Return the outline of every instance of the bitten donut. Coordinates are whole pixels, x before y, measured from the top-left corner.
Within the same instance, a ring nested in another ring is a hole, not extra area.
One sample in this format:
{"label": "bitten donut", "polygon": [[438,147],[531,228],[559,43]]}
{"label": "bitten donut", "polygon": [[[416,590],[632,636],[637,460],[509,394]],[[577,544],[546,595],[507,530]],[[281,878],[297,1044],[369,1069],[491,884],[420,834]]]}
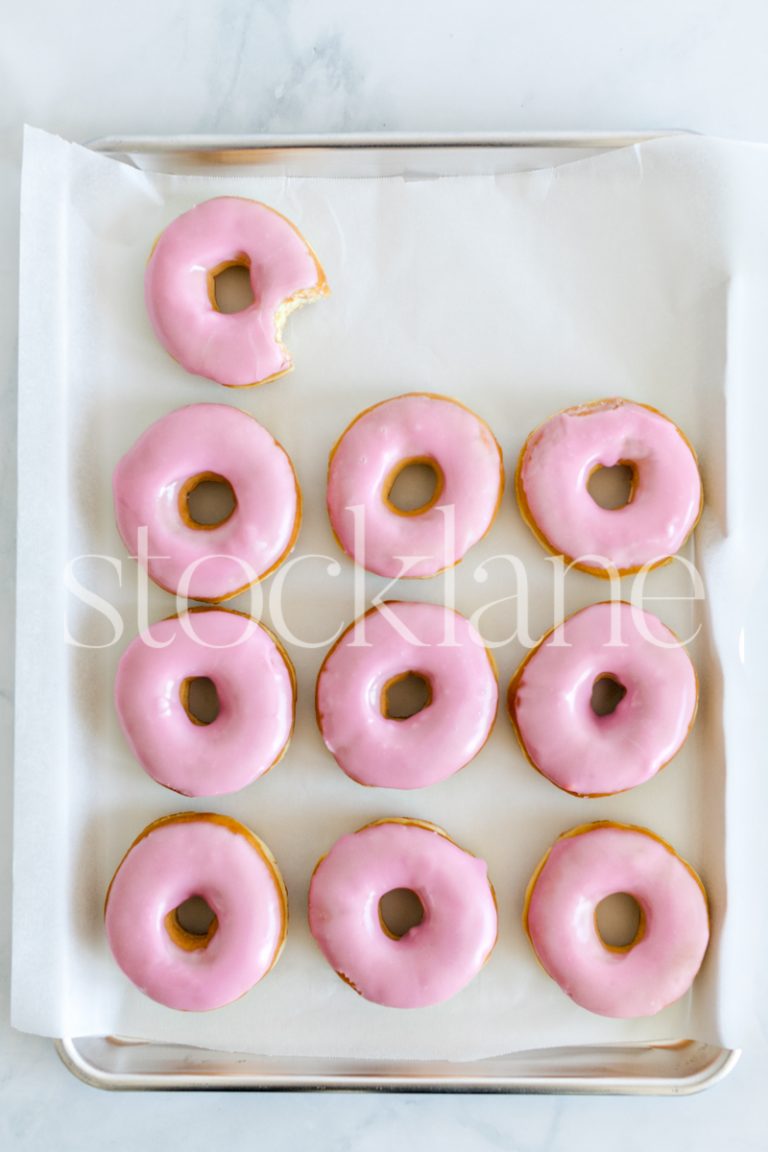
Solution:
{"label": "bitten donut", "polygon": [[[115,699],[120,725],[136,758],[155,781],[187,796],[211,796],[238,791],[267,772],[285,753],[293,728],[295,704],[295,676],[286,653],[265,627],[246,615],[221,609],[195,609],[156,623],[131,643],[120,659],[115,684]],[[188,708],[189,686],[198,677],[213,682],[220,709],[211,723],[197,721]]]}
{"label": "bitten donut", "polygon": [[[145,273],[145,298],[150,321],[161,344],[186,370],[228,386],[244,386],[264,383],[287,373],[292,367],[291,357],[280,339],[287,315],[300,306],[328,292],[326,278],[314,253],[292,223],[265,204],[239,197],[220,197],[203,202],[175,219],[162,233],[152,249]],[[215,278],[227,268],[240,265],[248,269],[254,302],[239,312],[224,314],[217,308]]]}
{"label": "bitten donut", "polygon": [[[294,546],[300,525],[301,501],[298,483],[290,458],[269,432],[247,413],[226,405],[198,404],[175,410],[148,427],[117,465],[112,478],[117,528],[131,555],[140,556],[140,529],[147,530],[149,576],[163,589],[202,601],[217,602],[233,597],[274,570]],[[215,525],[198,524],[190,516],[188,500],[195,488],[205,480],[229,483],[236,507],[224,521]]]}
{"label": "bitten donut", "polygon": [[[547,853],[532,877],[525,898],[524,925],[541,966],[577,1004],[596,1014],[620,1019],[651,1016],[687,993],[703,961],[710,937],[707,895],[697,873],[667,843],[646,829],[604,821],[576,827],[562,835]],[[642,911],[636,939],[624,946],[608,946],[597,931],[596,908],[606,897],[619,893],[630,894]]]}
{"label": "bitten donut", "polygon": [[[365,999],[390,1007],[415,1008],[441,1003],[458,993],[479,973],[493,948],[497,937],[497,909],[485,862],[458,847],[444,831],[426,822],[403,818],[380,820],[338,840],[315,868],[309,891],[309,918],[311,931],[330,966]],[[396,888],[413,890],[422,905],[424,919],[399,938],[392,935],[383,923],[379,908],[380,898]]]}
{"label": "bitten donut", "polygon": [[[488,531],[498,511],[504,484],[501,450],[487,424],[460,403],[442,396],[414,392],[382,402],[364,411],[350,424],[334,448],[329,461],[327,501],[331,527],[342,549],[364,568],[383,577],[429,577],[457,563]],[[397,477],[407,466],[417,463],[432,467],[437,481],[431,502],[414,511],[400,511],[389,497]]]}
{"label": "bitten donut", "polygon": [[[545,548],[585,571],[608,578],[613,567],[622,575],[663,564],[679,551],[695,527],[702,509],[702,488],[695,453],[680,429],[661,413],[645,405],[615,398],[566,409],[556,415],[529,435],[518,462],[515,487],[522,516]],[[608,510],[598,505],[587,489],[593,472],[620,464],[631,468],[632,482],[629,502],[623,507]]]}
{"label": "bitten donut", "polygon": [[[493,660],[473,625],[461,614],[440,604],[386,602],[354,623],[337,642],[324,661],[317,680],[316,709],[323,740],[346,774],[364,785],[405,789],[421,788],[447,778],[472,760],[485,744],[494,722],[498,701],[498,688]],[[428,689],[428,704],[409,718],[399,719],[388,715],[387,694],[390,687],[411,674],[424,679]]]}
{"label": "bitten donut", "polygon": [[[523,662],[511,682],[508,694],[509,713],[525,755],[536,769],[563,790],[582,796],[602,796],[624,791],[646,782],[674,757],[684,743],[693,724],[697,707],[697,676],[688,654],[672,632],[654,615],[624,602],[603,602],[576,612],[544,637]],[[616,682],[624,693],[610,714],[598,715],[591,704],[595,684],[604,678]]]}
{"label": "bitten donut", "polygon": [[[167,1007],[187,1011],[206,1011],[226,1005],[248,992],[275,965],[284,944],[287,921],[287,897],[279,870],[267,846],[247,828],[231,818],[215,814],[184,813],[161,818],[144,829],[122,860],[108,888],[105,907],[106,933],[114,958],[127,977],[146,995]],[[177,909],[193,896],[202,898],[215,916],[205,936],[189,933],[179,922]]]}

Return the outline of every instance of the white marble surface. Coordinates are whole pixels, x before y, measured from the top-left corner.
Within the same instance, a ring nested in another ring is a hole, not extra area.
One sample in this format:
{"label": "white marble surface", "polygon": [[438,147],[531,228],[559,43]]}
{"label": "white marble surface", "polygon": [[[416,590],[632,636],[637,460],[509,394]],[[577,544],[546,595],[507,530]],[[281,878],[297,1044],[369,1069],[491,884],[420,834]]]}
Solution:
{"label": "white marble surface", "polygon": [[453,129],[599,129],[687,127],[710,133],[768,141],[768,72],[764,64],[768,9],[760,0],[645,0],[644,4],[558,0],[391,1],[376,7],[351,0],[137,0],[121,5],[85,0],[5,0],[0,6],[0,285],[0,757],[4,768],[0,825],[0,1145],[15,1151],[155,1147],[177,1135],[192,1150],[214,1143],[233,1150],[250,1147],[376,1150],[405,1139],[446,1150],[499,1148],[540,1150],[628,1148],[758,1149],[765,1147],[768,1044],[765,1029],[768,982],[742,1062],[726,1082],[702,1096],[677,1100],[541,1098],[189,1095],[109,1095],[91,1090],[68,1076],[48,1041],[12,1033],[8,1025],[15,479],[15,354],[18,204],[21,128],[25,120],[81,141],[104,133]]}

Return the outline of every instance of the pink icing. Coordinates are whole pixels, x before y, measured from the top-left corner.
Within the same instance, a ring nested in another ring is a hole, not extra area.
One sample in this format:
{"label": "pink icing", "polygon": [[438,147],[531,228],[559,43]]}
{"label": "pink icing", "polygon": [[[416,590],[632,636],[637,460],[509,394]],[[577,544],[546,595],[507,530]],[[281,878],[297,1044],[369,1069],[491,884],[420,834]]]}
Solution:
{"label": "pink icing", "polygon": [[[300,505],[297,480],[289,457],[268,431],[248,414],[226,405],[199,403],[173,411],[150,426],[116,465],[112,481],[118,530],[131,555],[138,555],[138,529],[148,527],[149,576],[162,587],[176,593],[185,571],[194,565],[185,594],[193,599],[213,601],[229,598],[265,575],[281,561],[293,545],[298,527]],[[179,510],[179,496],[186,481],[208,472],[226,478],[233,490],[238,504],[229,518],[217,527],[202,529],[187,525]]]}
{"label": "pink icing", "polygon": [[[503,486],[501,451],[487,425],[466,408],[444,397],[415,393],[387,400],[364,412],[347,428],[332,454],[329,466],[327,499],[330,522],[342,548],[361,566],[382,576],[429,577],[457,562],[489,530],[497,511]],[[426,512],[401,515],[386,503],[388,481],[398,465],[412,459],[435,461],[443,473],[444,486],[436,502]],[[354,506],[361,506],[365,540],[356,539]],[[404,570],[403,557],[416,558]]]}
{"label": "pink icing", "polygon": [[[680,432],[670,420],[647,407],[620,399],[612,399],[562,411],[530,435],[521,454],[518,479],[531,518],[553,551],[598,571],[612,562],[621,573],[669,558],[679,550],[695,526],[701,509],[702,489],[695,456]],[[615,510],[602,509],[591,497],[586,486],[593,471],[599,467],[611,467],[621,463],[632,464],[636,478],[630,503]]]}
{"label": "pink icing", "polygon": [[[698,682],[690,658],[671,632],[657,617],[623,602],[594,604],[568,617],[534,650],[510,685],[510,709],[524,749],[535,766],[558,787],[580,795],[608,794],[629,789],[649,779],[679,751],[695,718]],[[606,674],[613,676],[627,691],[612,713],[598,717],[590,704],[595,680]]]}
{"label": "pink icing", "polygon": [[[160,621],[149,628],[149,644],[139,635],[120,659],[115,685],[116,708],[124,734],[136,758],[156,781],[187,796],[210,796],[238,791],[263,774],[280,758],[291,736],[294,711],[293,681],[287,660],[270,634],[252,618],[221,609],[205,609]],[[214,683],[221,708],[214,721],[206,725],[193,723],[183,706],[180,693],[186,678],[207,677]]]}
{"label": "pink icing", "polygon": [[[108,895],[105,917],[109,945],[120,968],[147,996],[169,1007],[189,1011],[204,1011],[220,1007],[242,996],[269,971],[281,947],[285,931],[284,901],[274,872],[243,827],[240,831],[202,817],[160,824],[133,846],[117,871]],[[171,938],[164,923],[167,915],[194,894],[203,898],[215,914],[219,925],[206,947],[187,952]]]}
{"label": "pink icing", "polygon": [[[348,776],[366,785],[405,789],[420,788],[447,778],[470,761],[481,749],[491,730],[497,710],[498,688],[495,673],[479,634],[464,616],[442,605],[390,602],[354,623],[328,655],[317,680],[317,713],[324,741]],[[406,719],[390,719],[382,713],[382,693],[387,682],[410,671],[424,677],[430,685],[431,700],[423,710]]]}
{"label": "pink icing", "polygon": [[[312,878],[309,895],[309,926],[328,963],[366,999],[391,1007],[412,1008],[438,1004],[458,993],[480,970],[496,942],[497,912],[484,861],[467,853],[435,830],[386,820],[339,839],[318,866]],[[397,888],[411,889],[418,897],[424,909],[423,921],[397,940],[386,934],[377,911],[382,896]]]}
{"label": "pink icing", "polygon": [[[527,927],[535,952],[546,971],[577,1004],[597,1014],[619,1018],[651,1016],[686,993],[702,963],[709,939],[708,906],[701,887],[685,864],[665,845],[643,829],[595,825],[575,835],[569,835],[556,841],[533,887],[527,911]],[[607,896],[621,892],[631,894],[643,910],[645,925],[639,941],[624,951],[610,950],[602,941],[595,925],[595,908]]]}
{"label": "pink icing", "polygon": [[[310,248],[288,220],[264,204],[238,197],[220,197],[201,203],[172,222],[162,233],[150,257],[145,274],[146,305],[156,335],[169,353],[187,370],[231,387],[260,383],[286,372],[293,366],[287,350],[280,341],[281,313],[326,290],[324,276]],[[253,304],[238,313],[224,314],[215,309],[209,294],[209,274],[224,264],[249,262]]]}

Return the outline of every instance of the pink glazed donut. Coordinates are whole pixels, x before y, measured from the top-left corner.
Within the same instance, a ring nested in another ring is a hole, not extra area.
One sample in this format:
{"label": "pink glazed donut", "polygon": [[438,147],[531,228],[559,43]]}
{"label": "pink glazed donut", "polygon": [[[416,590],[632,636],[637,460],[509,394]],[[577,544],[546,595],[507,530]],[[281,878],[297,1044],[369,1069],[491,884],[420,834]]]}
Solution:
{"label": "pink glazed donut", "polygon": [[[445,779],[473,760],[486,742],[495,719],[498,702],[498,687],[493,659],[472,624],[461,614],[440,604],[387,602],[360,618],[346,631],[326,657],[317,679],[316,712],[324,741],[346,774],[363,785],[404,789],[421,788]],[[423,709],[403,720],[387,715],[387,692],[392,685],[412,674],[426,681],[429,701]]]}
{"label": "pink glazed donut", "polygon": [[[221,609],[194,609],[151,625],[146,636],[137,636],[121,657],[115,683],[116,708],[123,732],[137,760],[155,781],[186,796],[212,796],[238,791],[270,770],[284,755],[293,729],[296,681],[288,656],[266,628],[247,615]],[[189,710],[189,686],[197,678],[211,679],[216,691],[220,710],[211,723],[199,722]]]}
{"label": "pink glazed donut", "polygon": [[[624,791],[646,782],[674,757],[684,743],[694,721],[697,707],[697,679],[691,660],[673,633],[656,616],[624,602],[603,602],[576,612],[544,637],[529,654],[511,681],[508,697],[509,713],[524,752],[535,768],[562,790],[581,796],[602,796]],[[591,706],[594,684],[603,679],[613,680],[625,691],[612,712],[599,716]]]}
{"label": "pink glazed donut", "polygon": [[[457,563],[490,529],[499,507],[504,483],[501,450],[487,424],[457,401],[428,393],[412,393],[381,402],[363,412],[350,424],[334,448],[329,461],[327,501],[331,527],[342,549],[364,568],[383,577],[429,577]],[[400,511],[389,498],[398,475],[411,464],[427,464],[435,473],[436,487],[431,501],[415,511]]]}
{"label": "pink glazed donut", "polygon": [[[615,1018],[634,1018],[654,1015],[688,991],[702,963],[709,940],[708,902],[705,890],[696,872],[674,852],[670,845],[646,829],[603,821],[577,827],[559,837],[536,869],[525,896],[524,925],[542,967],[578,1005],[594,1013]],[[618,892],[631,895],[640,907],[640,925],[635,939],[625,946],[606,945],[597,928],[596,909],[603,899]]]}
{"label": "pink glazed donut", "polygon": [[[166,349],[186,370],[228,386],[244,386],[265,383],[291,370],[291,357],[281,341],[282,328],[290,312],[328,292],[327,282],[315,254],[292,223],[265,204],[239,197],[220,197],[203,202],[177,218],[164,230],[154,245],[145,273],[146,306],[157,337]],[[214,277],[232,266],[242,266],[248,269],[254,302],[239,312],[224,314],[217,307]]]}
{"label": "pink glazed donut", "polygon": [[[139,532],[146,527],[149,548],[148,571],[154,582],[164,589],[193,599],[215,603],[231,598],[274,570],[294,546],[300,525],[301,501],[297,478],[288,455],[267,430],[248,414],[225,404],[197,404],[173,411],[150,426],[116,465],[113,478],[114,501],[118,530],[131,555],[139,556]],[[192,520],[188,506],[189,495],[205,480],[230,484],[236,504],[228,518],[216,525],[201,525]]]}
{"label": "pink glazed donut", "polygon": [[[441,1003],[458,993],[477,975],[493,949],[498,931],[496,902],[485,862],[458,847],[442,830],[429,823],[411,819],[382,819],[338,840],[315,868],[309,890],[309,919],[311,931],[330,966],[365,999],[390,1007],[417,1008]],[[423,907],[423,921],[396,938],[383,923],[378,903],[387,892],[404,888],[414,892]]]}
{"label": "pink glazed donut", "polygon": [[[695,527],[702,509],[702,488],[695,453],[680,429],[669,419],[651,407],[615,398],[566,409],[550,419],[529,436],[520,455],[516,477],[516,491],[521,514],[545,548],[596,576],[611,577],[611,565],[622,575],[663,564],[679,551]],[[621,464],[629,466],[633,475],[629,502],[623,507],[608,510],[595,503],[586,485],[595,471]]]}
{"label": "pink glazed donut", "polygon": [[[164,817],[145,828],[124,857],[109,886],[105,906],[105,923],[110,949],[123,972],[143,993],[167,1007],[187,1011],[206,1011],[226,1005],[248,992],[275,965],[284,944],[287,925],[287,897],[280,872],[267,846],[235,819],[211,813],[186,813]],[[215,917],[204,935],[189,933],[178,920],[177,909],[195,895],[205,900]]]}

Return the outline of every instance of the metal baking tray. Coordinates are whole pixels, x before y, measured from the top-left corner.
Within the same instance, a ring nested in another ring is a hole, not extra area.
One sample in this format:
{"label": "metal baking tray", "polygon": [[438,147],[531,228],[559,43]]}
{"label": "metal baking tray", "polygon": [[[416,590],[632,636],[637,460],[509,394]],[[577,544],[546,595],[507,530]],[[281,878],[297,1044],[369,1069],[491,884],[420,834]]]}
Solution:
{"label": "metal baking tray", "polygon": [[[56,1048],[67,1069],[90,1085],[106,1089],[308,1090],[373,1090],[378,1091],[685,1095],[713,1086],[735,1066],[740,1052],[683,1038],[673,1042],[540,1049],[471,1062],[425,1061],[372,1061],[329,1059],[292,1059],[214,1051],[202,1048],[134,1041],[112,1036],[57,1039]],[[89,148],[143,169],[173,173],[242,174],[249,170],[262,174],[359,176],[396,175],[422,180],[447,172],[511,172],[546,167],[672,134],[668,132],[635,133],[516,133],[438,135],[384,134],[301,136],[252,136],[108,137],[90,142]]]}
{"label": "metal baking tray", "polygon": [[687,1095],[708,1088],[724,1077],[737,1062],[739,1052],[689,1040],[655,1045],[592,1046],[537,1050],[472,1062],[275,1059],[255,1055],[226,1053],[190,1047],[131,1041],[113,1037],[64,1038],[55,1042],[62,1061],[74,1074],[91,1086],[113,1089],[163,1090],[186,1089],[231,1090],[372,1090],[376,1091],[571,1094]]}

